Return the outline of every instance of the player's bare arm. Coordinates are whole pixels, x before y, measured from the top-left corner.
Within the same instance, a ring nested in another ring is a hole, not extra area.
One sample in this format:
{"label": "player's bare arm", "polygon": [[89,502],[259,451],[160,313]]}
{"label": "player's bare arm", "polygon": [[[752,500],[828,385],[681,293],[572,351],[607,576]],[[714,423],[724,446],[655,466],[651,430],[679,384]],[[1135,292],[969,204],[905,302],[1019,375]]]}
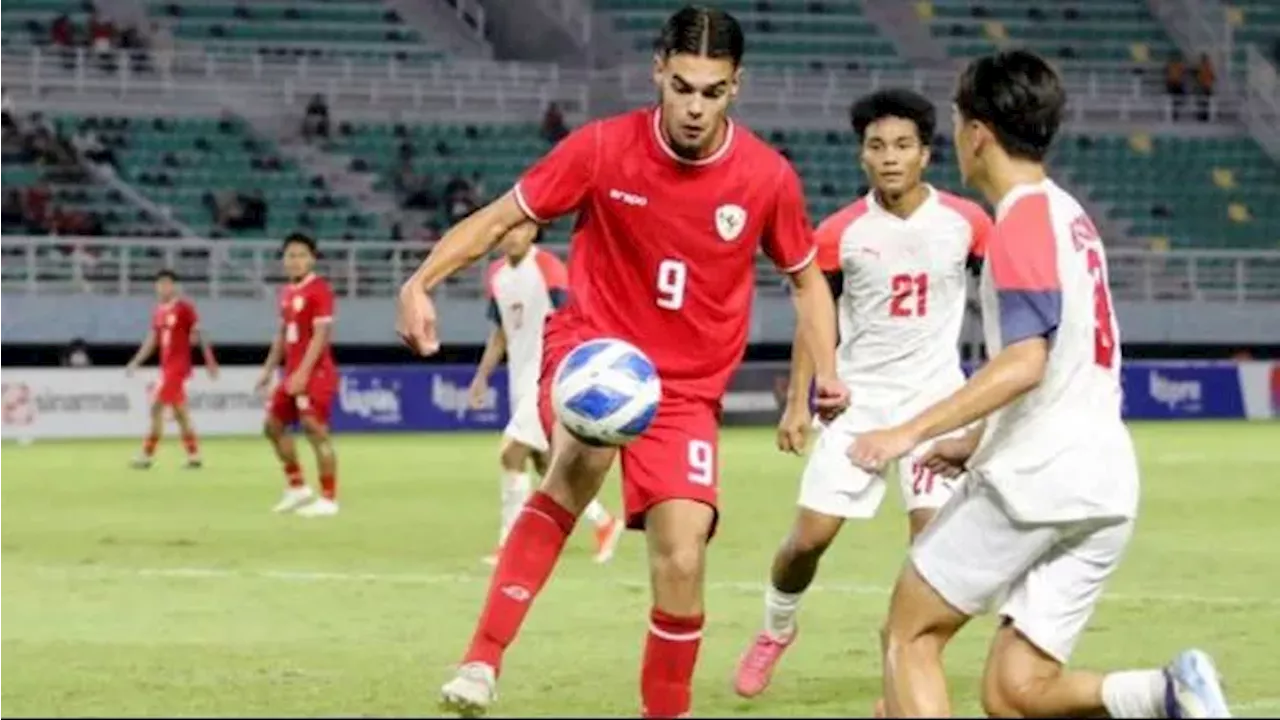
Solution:
{"label": "player's bare arm", "polygon": [[154,330],[149,330],[142,343],[136,353],[126,365],[126,374],[132,374],[144,362],[153,354],[157,346],[157,336]]}
{"label": "player's bare arm", "polygon": [[402,286],[397,303],[397,333],[418,354],[429,357],[439,349],[434,308],[428,295],[440,282],[477,261],[493,249],[508,231],[531,218],[522,210],[513,192],[509,192],[450,228],[415,272]]}
{"label": "player's bare arm", "polygon": [[264,391],[269,385],[273,374],[279,366],[283,356],[284,338],[285,329],[282,323],[272,341],[260,375],[255,387],[260,391]]}
{"label": "player's bare arm", "polygon": [[314,323],[314,332],[303,357],[297,369],[286,380],[286,392],[290,395],[298,395],[305,392],[313,369],[329,345],[332,332],[332,320],[321,320],[317,319]]}
{"label": "player's bare arm", "polygon": [[886,463],[903,455],[915,446],[944,434],[964,427],[1007,405],[1039,385],[1044,376],[1049,350],[1048,340],[1040,336],[1034,336],[1009,345],[972,376],[961,389],[899,426],[863,434],[856,439],[849,452],[851,459],[861,467],[877,470]]}
{"label": "player's bare arm", "polygon": [[834,303],[826,278],[816,264],[812,263],[789,275],[794,287],[793,300],[797,315],[796,339],[802,341],[814,368],[816,402],[819,415],[825,418],[835,417],[848,405],[849,392],[837,377],[835,364],[836,326]]}
{"label": "player's bare arm", "polygon": [[483,402],[484,396],[488,388],[489,379],[493,372],[501,362],[506,353],[507,341],[504,330],[496,325],[491,331],[486,343],[478,368],[469,388],[469,400],[472,408],[479,408]]}
{"label": "player's bare arm", "polygon": [[193,329],[191,333],[191,338],[192,342],[200,346],[203,360],[206,370],[211,378],[216,379],[219,373],[219,369],[212,344],[208,337],[198,329]]}

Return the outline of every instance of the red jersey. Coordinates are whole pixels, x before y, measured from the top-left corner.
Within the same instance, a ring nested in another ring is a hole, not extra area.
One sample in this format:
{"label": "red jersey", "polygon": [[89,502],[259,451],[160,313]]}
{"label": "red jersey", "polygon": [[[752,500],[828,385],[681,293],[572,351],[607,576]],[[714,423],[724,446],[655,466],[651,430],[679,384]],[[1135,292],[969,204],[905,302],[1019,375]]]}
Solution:
{"label": "red jersey", "polygon": [[[335,308],[334,295],[328,281],[312,273],[299,282],[284,286],[280,293],[280,309],[284,338],[284,366],[286,375],[294,372],[300,366],[318,325],[332,322]],[[312,369],[313,377],[334,373],[336,368],[330,347],[326,347]]]}
{"label": "red jersey", "polygon": [[660,109],[644,109],[590,123],[569,135],[522,176],[514,190],[516,201],[532,219],[543,222],[575,211],[578,215],[569,257],[570,290],[567,305],[548,320],[548,329],[566,325],[593,335],[620,337],[645,351],[655,363],[667,392],[719,401],[745,349],[749,331],[756,254],[760,248],[785,273],[802,270],[816,254],[800,180],[787,160],[746,128],[731,121],[720,149],[706,159],[686,160],[674,154],[662,135]]}
{"label": "red jersey", "polygon": [[159,351],[159,360],[162,371],[167,375],[184,376],[189,375],[192,367],[191,349],[191,337],[198,324],[198,315],[193,303],[185,299],[177,299],[166,303],[158,304],[153,311],[151,326],[157,340]]}

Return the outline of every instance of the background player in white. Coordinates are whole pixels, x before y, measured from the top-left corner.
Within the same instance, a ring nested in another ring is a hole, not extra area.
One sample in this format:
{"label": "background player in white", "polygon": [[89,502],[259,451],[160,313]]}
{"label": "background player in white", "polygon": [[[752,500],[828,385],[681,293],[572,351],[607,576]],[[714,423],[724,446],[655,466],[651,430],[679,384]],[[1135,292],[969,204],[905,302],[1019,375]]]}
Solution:
{"label": "background player in white", "polygon": [[900,425],[859,435],[848,451],[857,464],[876,471],[924,442],[985,419],[985,423],[961,438],[940,440],[924,461],[934,470],[955,474],[967,467],[968,479],[916,542],[894,588],[883,637],[886,714],[896,717],[944,716],[951,712],[941,658],[948,641],[973,616],[997,606],[1001,621],[989,652],[982,682],[983,706],[989,715],[1003,717],[1228,717],[1229,713],[1212,660],[1200,650],[1183,651],[1165,668],[1105,674],[1066,670],[1066,664],[1131,536],[1138,500],[1138,469],[1129,434],[1121,419],[1120,355],[1102,241],[1080,204],[1048,178],[1042,163],[1061,121],[1066,99],[1059,78],[1043,59],[1027,51],[1011,51],[974,60],[961,76],[955,98],[955,146],[963,178],[996,205],[996,225],[988,246],[981,287],[984,328],[991,359],[960,390]]}
{"label": "background player in white", "polygon": [[[502,473],[499,551],[529,495],[531,484],[527,469],[531,461],[539,476],[546,474],[549,444],[538,415],[538,381],[542,359],[543,331],[546,318],[567,300],[568,276],[563,262],[550,252],[541,251],[535,243],[541,234],[538,225],[530,220],[508,231],[498,246],[503,257],[491,263],[486,274],[486,291],[489,299],[488,318],[494,324],[469,391],[471,407],[482,408],[489,390],[489,378],[505,355],[508,359],[508,392],[511,415],[498,456]],[[595,528],[597,549],[595,560],[602,563],[610,560],[625,529],[625,522],[612,516],[598,500],[592,500],[583,514]],[[485,562],[496,563],[496,555],[490,555]]]}
{"label": "background player in white", "polygon": [[[855,434],[904,419],[964,385],[957,344],[965,309],[967,271],[978,267],[992,221],[977,203],[937,190],[922,181],[936,124],[936,112],[930,100],[909,90],[889,89],[863,97],[853,105],[850,119],[860,144],[860,162],[873,190],[825,220],[817,230],[818,263],[830,281],[837,304],[841,343],[837,353],[839,375],[851,390],[852,405],[822,431],[803,475],[797,515],[773,562],[770,585],[765,593],[765,625],[739,663],[734,689],[747,698],[763,692],[781,655],[794,638],[800,597],[813,581],[820,559],[848,518],[865,519],[874,516],[885,494],[885,474],[855,467],[845,452]],[[913,538],[953,493],[953,480],[937,476],[918,462],[928,445],[921,445],[898,462],[898,476]],[[811,424],[808,391],[812,377],[812,362],[801,353],[793,356],[789,400],[779,431],[779,447],[800,454]]]}

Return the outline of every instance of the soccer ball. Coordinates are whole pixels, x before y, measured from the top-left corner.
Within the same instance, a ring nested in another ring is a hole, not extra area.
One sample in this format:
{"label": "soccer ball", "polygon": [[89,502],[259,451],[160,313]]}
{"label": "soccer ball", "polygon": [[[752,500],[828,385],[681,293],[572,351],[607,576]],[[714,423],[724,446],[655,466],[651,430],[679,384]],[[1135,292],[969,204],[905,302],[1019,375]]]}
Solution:
{"label": "soccer ball", "polygon": [[605,338],[583,343],[568,353],[557,368],[552,385],[552,404],[558,418],[574,436],[587,443],[600,446],[623,446],[647,430],[655,417],[661,397],[661,383],[653,363],[641,350],[622,340]]}

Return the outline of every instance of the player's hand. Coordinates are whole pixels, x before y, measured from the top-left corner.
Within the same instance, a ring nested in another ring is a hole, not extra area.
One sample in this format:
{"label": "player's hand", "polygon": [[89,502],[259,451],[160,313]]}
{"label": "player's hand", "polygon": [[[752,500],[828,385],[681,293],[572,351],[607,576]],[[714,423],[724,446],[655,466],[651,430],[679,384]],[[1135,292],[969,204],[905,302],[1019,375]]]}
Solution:
{"label": "player's hand", "polygon": [[211,365],[206,368],[208,374],[211,380],[216,380],[219,376],[219,367],[215,365]]}
{"label": "player's hand", "polygon": [[396,332],[404,343],[416,353],[424,357],[434,355],[440,347],[437,331],[437,317],[433,302],[427,293],[418,288],[407,286],[400,291],[397,306]]}
{"label": "player's hand", "polygon": [[484,408],[486,397],[489,387],[486,379],[477,376],[472,382],[469,387],[468,394],[469,407],[473,410],[479,410]]}
{"label": "player's hand", "polygon": [[299,372],[295,372],[288,377],[285,382],[285,390],[288,395],[293,396],[297,396],[304,393],[309,381],[309,377],[303,373]]}
{"label": "player's hand", "polygon": [[261,396],[265,396],[270,385],[271,379],[271,374],[267,372],[263,372],[259,377],[254,387],[255,393]]}
{"label": "player's hand", "polygon": [[781,451],[797,455],[802,455],[807,443],[808,434],[812,424],[812,417],[806,401],[799,403],[788,403],[780,420],[777,431],[777,447]]}
{"label": "player's hand", "polygon": [[965,472],[967,462],[976,448],[976,443],[967,435],[962,437],[944,438],[934,443],[921,459],[920,464],[933,473],[944,477],[953,478]]}
{"label": "player's hand", "polygon": [[850,400],[850,392],[843,382],[836,378],[824,378],[820,377],[815,379],[815,402],[818,416],[824,421],[830,421],[840,414],[848,407]]}
{"label": "player's hand", "polygon": [[919,443],[917,439],[905,428],[900,426],[859,434],[847,453],[853,463],[859,467],[874,472],[882,472],[889,463],[903,456]]}

